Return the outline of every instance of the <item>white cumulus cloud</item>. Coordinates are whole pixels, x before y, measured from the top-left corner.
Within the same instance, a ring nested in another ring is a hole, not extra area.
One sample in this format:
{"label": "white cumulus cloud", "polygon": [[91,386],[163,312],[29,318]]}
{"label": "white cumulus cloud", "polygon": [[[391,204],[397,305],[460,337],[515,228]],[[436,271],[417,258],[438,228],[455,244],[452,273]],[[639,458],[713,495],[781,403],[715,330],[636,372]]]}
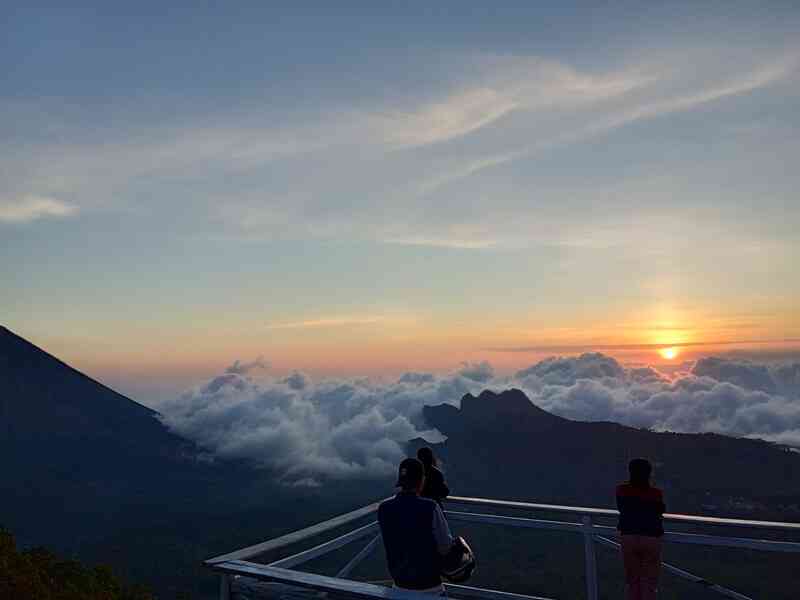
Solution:
{"label": "white cumulus cloud", "polygon": [[[283,379],[258,379],[229,368],[225,373],[183,394],[179,398],[160,406],[163,421],[176,432],[197,442],[220,456],[251,459],[279,470],[287,483],[309,485],[320,477],[343,478],[358,476],[381,476],[390,474],[404,455],[404,442],[419,436],[432,441],[442,440],[441,435],[427,426],[422,418],[422,406],[448,402],[457,404],[463,394],[482,389],[482,382],[457,373],[445,377],[408,373],[392,384],[383,384],[364,379],[315,381],[307,375],[296,372]],[[478,372],[486,367],[476,365]]]}
{"label": "white cumulus cloud", "polygon": [[585,421],[613,421],[632,426],[689,433],[712,432],[800,445],[800,363],[760,364],[748,361],[709,357],[698,360],[691,371],[673,380],[651,367],[626,368],[613,358],[600,353],[585,353],[578,357],[551,357],[509,376],[498,376],[489,362],[463,363],[457,371],[443,375],[420,372],[407,373],[388,384],[364,378],[316,380],[298,371],[284,378],[255,378],[254,371],[265,364],[262,358],[250,363],[237,361],[223,373],[160,407],[164,424],[220,456],[250,459],[278,470],[286,483],[294,485],[318,485],[323,479],[389,476],[404,453],[404,443],[419,436],[436,443],[443,436],[424,421],[422,407],[447,403],[458,406],[462,395],[489,389],[497,391],[514,387],[522,389],[535,404],[562,417]]}

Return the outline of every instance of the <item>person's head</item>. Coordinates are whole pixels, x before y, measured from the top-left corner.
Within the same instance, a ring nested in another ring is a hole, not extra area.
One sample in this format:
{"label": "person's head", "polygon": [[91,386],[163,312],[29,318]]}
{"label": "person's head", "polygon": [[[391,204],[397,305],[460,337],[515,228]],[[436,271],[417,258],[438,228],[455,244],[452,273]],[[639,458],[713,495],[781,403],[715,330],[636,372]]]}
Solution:
{"label": "person's head", "polygon": [[412,458],[406,458],[400,463],[398,471],[398,478],[396,486],[401,488],[405,492],[413,492],[418,493],[422,490],[424,483],[424,469],[423,465],[419,460]]}
{"label": "person's head", "polygon": [[641,458],[637,458],[630,461],[629,466],[630,483],[633,485],[642,486],[646,487],[650,485],[650,479],[652,471],[652,465],[647,459]]}
{"label": "person's head", "polygon": [[437,466],[437,462],[432,450],[428,447],[421,447],[417,452],[417,457],[427,469],[432,466]]}

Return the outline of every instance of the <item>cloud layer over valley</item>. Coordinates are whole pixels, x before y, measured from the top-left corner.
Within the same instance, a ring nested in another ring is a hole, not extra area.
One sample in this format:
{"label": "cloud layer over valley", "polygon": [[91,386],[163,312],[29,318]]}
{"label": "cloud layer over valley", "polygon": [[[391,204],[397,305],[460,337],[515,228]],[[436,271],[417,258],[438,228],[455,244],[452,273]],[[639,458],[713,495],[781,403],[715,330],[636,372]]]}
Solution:
{"label": "cloud layer over valley", "polygon": [[404,442],[419,436],[435,443],[443,438],[422,419],[422,406],[448,403],[458,406],[462,395],[488,389],[499,391],[513,387],[522,389],[534,403],[551,412],[574,420],[619,422],[631,426],[680,432],[714,432],[800,445],[800,363],[767,364],[713,357],[702,358],[671,379],[652,367],[625,367],[613,358],[599,353],[587,353],[578,357],[549,358],[509,376],[498,376],[488,362],[462,364],[459,370],[443,375],[413,372],[387,383],[362,378],[314,380],[301,372],[285,377],[257,377],[256,371],[268,366],[261,358],[253,363],[236,363],[224,373],[159,407],[165,423],[175,432],[192,439],[219,456],[253,459],[280,472],[286,484],[317,485],[322,479],[388,476],[402,455]]}

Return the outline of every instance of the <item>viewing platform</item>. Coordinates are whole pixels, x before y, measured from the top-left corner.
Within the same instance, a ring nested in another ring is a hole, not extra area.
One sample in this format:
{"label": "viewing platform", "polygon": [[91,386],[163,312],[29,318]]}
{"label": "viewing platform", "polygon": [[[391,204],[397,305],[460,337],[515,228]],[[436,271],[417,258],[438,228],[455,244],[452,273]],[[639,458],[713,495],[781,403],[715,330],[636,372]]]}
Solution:
{"label": "viewing platform", "polygon": [[[220,574],[220,600],[259,600],[283,598],[357,598],[369,600],[429,600],[433,595],[393,589],[385,568],[355,580],[355,570],[371,559],[376,570],[381,567],[375,555],[383,552],[376,514],[380,501],[320,523],[261,543],[206,560],[204,565]],[[619,550],[616,527],[617,510],[464,497],[449,497],[445,513],[455,535],[462,534],[461,526],[495,526],[571,534],[582,547],[583,569],[574,564],[564,564],[564,573],[582,579],[583,597],[593,600],[604,597],[598,580],[598,553],[602,548],[614,552]],[[800,553],[800,523],[748,520],[665,513],[665,546],[676,544],[705,547],[718,553],[726,548],[786,557],[786,553]],[[754,600],[762,595],[744,594],[665,560],[662,579],[670,574],[699,592],[740,600]],[[489,600],[562,600],[548,597],[465,585],[445,584],[448,597],[485,598]],[[480,545],[474,544],[478,566],[475,574],[488,567]],[[326,574],[302,569],[312,564],[330,572]],[[753,577],[763,577],[756,560],[753,564]],[[346,547],[357,551],[333,561]],[[502,559],[513,565],[516,557],[506,556]],[[293,545],[298,552],[286,553]],[[794,570],[799,563],[793,556]],[[366,545],[355,543],[367,539]]]}

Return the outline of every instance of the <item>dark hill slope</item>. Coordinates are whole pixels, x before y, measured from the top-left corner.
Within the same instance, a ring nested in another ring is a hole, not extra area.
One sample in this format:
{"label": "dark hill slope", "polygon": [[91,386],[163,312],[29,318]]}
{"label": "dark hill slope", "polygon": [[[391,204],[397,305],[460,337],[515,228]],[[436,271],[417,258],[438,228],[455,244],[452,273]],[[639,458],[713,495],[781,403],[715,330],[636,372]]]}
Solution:
{"label": "dark hill slope", "polygon": [[22,542],[49,543],[72,550],[84,542],[105,534],[113,523],[133,518],[156,500],[155,490],[167,497],[176,491],[213,474],[192,458],[192,448],[187,442],[172,434],[157,420],[155,412],[117,393],[74,369],[5,328],[0,328],[0,467],[4,476],[0,481],[0,512],[2,524],[12,529]]}
{"label": "dark hill slope", "polygon": [[[5,328],[0,326],[0,420],[5,442],[49,444],[56,440],[107,444],[136,454],[173,456],[184,448],[185,442],[165,429],[156,418],[156,412],[118,393],[78,371]],[[97,456],[94,460],[102,460],[103,456]],[[43,446],[42,452],[49,453]]]}
{"label": "dark hill slope", "polygon": [[277,484],[275,474],[262,467],[231,461],[208,461],[192,443],[171,433],[157,418],[157,413],[125,397],[76,370],[8,330],[0,326],[0,527],[11,530],[22,546],[42,544],[87,562],[108,564],[129,580],[149,585],[163,598],[175,598],[178,591],[191,593],[193,598],[216,597],[216,579],[200,567],[202,559],[243,547],[355,508],[376,498],[386,486],[373,482],[344,482],[321,489],[293,488]]}
{"label": "dark hill slope", "polygon": [[6,329],[0,328],[0,473],[0,524],[10,528],[22,542],[47,543],[69,551],[119,528],[149,519],[154,514],[168,515],[172,511],[183,516],[242,506],[269,474],[238,463],[208,463],[191,443],[171,433],[157,418],[157,413],[125,397],[76,370]]}
{"label": "dark hill slope", "polygon": [[667,490],[671,510],[711,513],[740,514],[793,518],[799,515],[790,505],[800,502],[800,455],[764,441],[735,438],[712,434],[684,434],[656,432],[604,422],[576,422],[553,415],[532,404],[521,390],[511,390],[498,394],[486,391],[475,397],[469,394],[463,397],[460,409],[447,405],[424,408],[426,421],[448,437],[439,450],[447,464],[447,472],[452,488],[462,495],[478,495],[584,505],[612,505],[614,485],[625,478],[627,461],[636,456],[649,457],[656,465],[658,482]]}

